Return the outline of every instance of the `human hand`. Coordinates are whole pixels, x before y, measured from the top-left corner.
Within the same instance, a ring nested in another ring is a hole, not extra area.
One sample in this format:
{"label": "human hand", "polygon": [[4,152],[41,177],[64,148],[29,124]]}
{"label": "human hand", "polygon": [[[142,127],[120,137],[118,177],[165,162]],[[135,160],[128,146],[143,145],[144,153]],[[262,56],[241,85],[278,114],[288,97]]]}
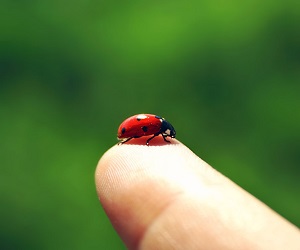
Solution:
{"label": "human hand", "polygon": [[211,167],[182,144],[173,138],[168,145],[163,141],[162,137],[157,137],[151,141],[151,146],[144,145],[147,138],[143,137],[122,145],[116,145],[106,152],[99,162],[95,173],[97,192],[101,203],[115,229],[129,249],[221,249],[300,249],[300,230],[268,207]]}

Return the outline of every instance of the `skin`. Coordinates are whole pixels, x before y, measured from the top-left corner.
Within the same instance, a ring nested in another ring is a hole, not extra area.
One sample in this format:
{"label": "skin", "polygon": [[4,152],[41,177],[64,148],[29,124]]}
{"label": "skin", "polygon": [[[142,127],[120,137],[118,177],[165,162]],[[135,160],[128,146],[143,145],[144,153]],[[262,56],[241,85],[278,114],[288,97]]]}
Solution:
{"label": "skin", "polygon": [[129,249],[153,249],[157,250],[180,249],[270,249],[274,250],[279,249],[300,249],[300,230],[283,218],[257,199],[210,166],[177,140],[171,138],[171,143],[166,143],[160,135],[151,141],[150,146],[144,146],[148,137],[133,139],[128,143],[114,146],[105,153],[98,163],[95,176],[97,192],[101,203],[116,231]]}

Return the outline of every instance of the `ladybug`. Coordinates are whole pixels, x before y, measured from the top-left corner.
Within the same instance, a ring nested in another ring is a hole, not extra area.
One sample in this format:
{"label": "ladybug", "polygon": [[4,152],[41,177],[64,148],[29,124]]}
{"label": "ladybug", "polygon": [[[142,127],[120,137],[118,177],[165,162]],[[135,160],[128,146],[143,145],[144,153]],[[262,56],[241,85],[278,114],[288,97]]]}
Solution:
{"label": "ladybug", "polygon": [[139,114],[130,117],[123,121],[119,127],[117,136],[120,141],[119,144],[123,144],[123,143],[127,142],[133,138],[138,138],[143,136],[154,135],[146,140],[146,145],[149,146],[149,142],[155,137],[161,134],[165,142],[171,142],[165,138],[168,137],[175,138],[176,132],[173,126],[167,121],[163,118],[159,116],[151,114]]}

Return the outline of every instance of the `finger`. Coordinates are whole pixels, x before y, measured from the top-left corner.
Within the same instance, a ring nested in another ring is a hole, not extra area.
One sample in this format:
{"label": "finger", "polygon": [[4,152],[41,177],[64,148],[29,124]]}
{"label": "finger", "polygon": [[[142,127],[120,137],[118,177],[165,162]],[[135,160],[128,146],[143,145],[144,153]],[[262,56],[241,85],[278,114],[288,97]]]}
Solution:
{"label": "finger", "polygon": [[96,185],[99,199],[114,227],[127,246],[131,249],[220,249],[228,248],[233,249],[295,249],[300,246],[300,235],[298,229],[270,209],[209,166],[183,145],[175,140],[168,144],[162,141],[162,138],[156,138],[151,141],[151,146],[137,145],[145,140],[141,138],[129,144],[115,146],[105,153],[99,162],[96,172]]}

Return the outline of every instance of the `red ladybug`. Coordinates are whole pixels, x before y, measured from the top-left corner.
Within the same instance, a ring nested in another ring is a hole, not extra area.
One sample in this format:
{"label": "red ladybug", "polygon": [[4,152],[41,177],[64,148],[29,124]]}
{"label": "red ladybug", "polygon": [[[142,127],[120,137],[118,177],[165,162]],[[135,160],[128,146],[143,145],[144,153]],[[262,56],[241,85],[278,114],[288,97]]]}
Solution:
{"label": "red ladybug", "polygon": [[149,142],[155,137],[161,134],[163,137],[164,141],[169,142],[166,138],[167,137],[175,138],[176,132],[173,126],[167,121],[163,118],[159,116],[151,114],[139,114],[128,118],[120,124],[118,131],[118,139],[121,139],[120,144],[127,142],[133,138],[138,138],[143,136],[154,135],[146,140],[146,145],[149,145]]}

